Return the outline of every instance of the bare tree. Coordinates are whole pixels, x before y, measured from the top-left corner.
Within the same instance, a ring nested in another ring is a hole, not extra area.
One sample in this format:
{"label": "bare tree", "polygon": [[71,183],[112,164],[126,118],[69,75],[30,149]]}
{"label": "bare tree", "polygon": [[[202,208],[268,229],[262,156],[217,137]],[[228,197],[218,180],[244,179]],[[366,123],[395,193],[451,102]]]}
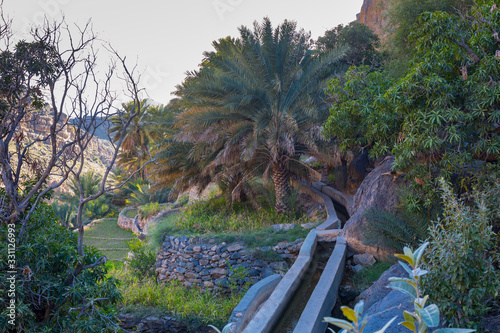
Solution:
{"label": "bare tree", "polygon": [[[124,185],[133,175],[117,186],[107,186],[107,179],[119,152],[127,127],[139,111],[141,90],[138,85],[140,77],[135,73],[135,68],[129,69],[124,58],[110,47],[103,47],[113,60],[104,74],[98,71],[98,60],[99,41],[88,23],[83,28],[71,27],[63,20],[59,22],[46,22],[43,27],[32,29],[30,42],[22,41],[15,44],[11,42],[10,22],[4,19],[0,23],[0,43],[6,46],[0,52],[0,170],[3,189],[0,193],[0,219],[5,223],[15,224],[19,231],[17,238],[18,243],[22,241],[31,217],[39,204],[49,192],[60,186],[70,177],[74,177],[80,190],[77,216],[78,228],[78,254],[84,258],[82,213],[84,204]],[[84,167],[86,154],[97,128],[106,124],[111,117],[126,119],[118,141],[110,140],[113,150],[111,161],[104,171],[99,192],[85,198],[80,180]],[[43,107],[50,110],[50,132],[27,141],[21,129],[25,123],[37,118],[38,110]],[[111,86],[117,76],[125,82],[127,99],[133,100],[136,108],[126,111],[116,108],[117,97]],[[83,270],[104,263],[107,258],[103,257],[91,265],[78,264],[65,282],[70,285],[74,278]],[[44,160],[33,158],[33,153],[42,142],[50,147],[50,152]],[[60,134],[68,131],[72,133],[70,138],[62,139]],[[32,176],[27,184],[23,179],[28,171]],[[122,112],[129,112],[126,118]]]}

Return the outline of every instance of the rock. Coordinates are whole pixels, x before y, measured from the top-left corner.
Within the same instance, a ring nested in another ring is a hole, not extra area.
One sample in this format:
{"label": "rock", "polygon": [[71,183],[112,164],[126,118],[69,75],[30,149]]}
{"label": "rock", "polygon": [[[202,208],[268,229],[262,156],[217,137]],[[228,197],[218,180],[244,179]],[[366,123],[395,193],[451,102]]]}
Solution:
{"label": "rock", "polygon": [[289,268],[286,262],[282,261],[277,261],[279,262],[272,262],[270,265],[270,267],[276,270],[283,271]]}
{"label": "rock", "polygon": [[194,246],[193,249],[193,251],[197,253],[201,252],[201,247],[199,246]]}
{"label": "rock", "polygon": [[340,165],[334,169],[334,184],[336,189],[342,190],[346,188],[348,180],[348,170],[346,165]]}
{"label": "rock", "polygon": [[392,290],[386,287],[389,283],[389,277],[408,277],[408,275],[401,266],[400,264],[395,264],[382,274],[380,278],[369,288],[361,293],[355,300],[356,303],[360,301],[360,300],[364,300],[365,304],[365,309],[368,309],[373,304],[379,301],[389,294],[389,292]]}
{"label": "rock", "polygon": [[217,278],[223,275],[226,275],[227,272],[226,269],[222,268],[215,268],[210,270],[210,274],[215,278]]}
{"label": "rock", "polygon": [[294,223],[289,223],[285,224],[280,224],[272,225],[271,227],[273,231],[284,231],[293,230],[296,226],[296,224]]}
{"label": "rock", "polygon": [[364,267],[362,265],[358,264],[354,266],[353,265],[352,270],[356,273],[357,273],[361,271]]}
{"label": "rock", "polygon": [[403,312],[404,310],[412,312],[414,308],[410,296],[396,290],[390,290],[389,294],[381,300],[371,306],[363,315],[370,318],[365,328],[364,332],[374,332],[380,329],[391,319],[396,316],[396,320],[385,331],[385,333],[401,333],[403,328],[397,323],[404,321]]}
{"label": "rock", "polygon": [[266,278],[274,274],[274,270],[270,267],[266,267],[262,270],[261,275],[262,279]]}
{"label": "rock", "polygon": [[228,247],[227,246],[227,251],[232,252],[234,252],[242,250],[244,248],[239,244],[234,244],[232,245]]}
{"label": "rock", "polygon": [[178,267],[173,270],[176,272],[182,274],[186,272],[187,270],[187,269],[182,267]]}
{"label": "rock", "polygon": [[363,267],[367,267],[371,266],[376,263],[376,259],[371,255],[367,253],[363,254],[355,255],[353,257],[353,261],[355,265],[359,264],[363,266]]}
{"label": "rock", "polygon": [[259,271],[255,269],[250,269],[247,273],[247,275],[251,277],[256,276],[260,275],[259,274]]}
{"label": "rock", "polygon": [[366,168],[368,167],[369,163],[368,155],[368,151],[365,150],[360,154],[355,157],[350,164],[348,168],[348,173],[350,178],[355,182],[361,182],[364,178],[366,174]]}
{"label": "rock", "polygon": [[226,288],[229,287],[229,282],[227,278],[221,278],[216,280],[215,281],[215,285],[219,286],[220,287]]}
{"label": "rock", "polygon": [[364,0],[361,10],[357,18],[357,22],[364,24],[377,34],[382,40],[386,40],[386,27],[388,23],[388,19],[386,14],[387,2],[386,0]]}
{"label": "rock", "polygon": [[357,253],[368,253],[379,259],[390,254],[388,250],[376,245],[364,245],[366,239],[364,235],[366,228],[367,220],[364,216],[365,212],[371,208],[381,209],[389,211],[393,211],[398,203],[397,192],[398,186],[404,181],[398,178],[394,183],[393,176],[382,175],[385,173],[389,173],[394,162],[394,156],[387,157],[372,171],[368,175],[363,181],[356,193],[353,199],[353,211],[354,213],[346,223],[340,235],[345,238],[349,246],[349,249]]}
{"label": "rock", "polygon": [[301,227],[304,229],[308,230],[313,229],[316,225],[316,223],[303,223],[305,224],[301,224]]}
{"label": "rock", "polygon": [[401,333],[401,326],[396,324],[404,320],[403,313],[404,310],[413,311],[413,305],[409,296],[399,291],[387,288],[390,277],[408,277],[408,275],[400,265],[396,264],[386,271],[382,275],[373,285],[358,296],[355,301],[356,303],[364,299],[364,306],[365,310],[364,315],[370,319],[365,329],[366,332],[374,332],[382,328],[392,317],[397,316],[397,318],[389,327],[385,332],[388,333]]}

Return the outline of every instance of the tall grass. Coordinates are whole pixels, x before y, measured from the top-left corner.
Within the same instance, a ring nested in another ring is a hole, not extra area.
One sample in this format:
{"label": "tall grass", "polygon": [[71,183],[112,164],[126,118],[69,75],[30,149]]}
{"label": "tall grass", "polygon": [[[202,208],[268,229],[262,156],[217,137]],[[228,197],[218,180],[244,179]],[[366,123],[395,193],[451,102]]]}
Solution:
{"label": "tall grass", "polygon": [[227,322],[231,313],[243,296],[243,294],[236,294],[224,297],[208,292],[203,293],[197,288],[188,288],[175,281],[167,283],[157,283],[153,277],[149,277],[139,280],[124,269],[112,269],[109,274],[121,281],[120,290],[123,296],[123,300],[119,310],[123,312],[134,313],[141,312],[142,315],[149,308],[156,308],[153,311],[174,316],[175,317],[184,320],[194,327],[209,323],[222,326]]}
{"label": "tall grass", "polygon": [[227,205],[224,197],[220,196],[207,201],[202,201],[196,202],[191,205],[179,216],[174,225],[177,229],[201,233],[244,232],[259,230],[267,228],[274,224],[287,223],[302,223],[309,222],[308,218],[304,216],[296,219],[295,214],[277,214],[273,208],[265,207],[259,210],[255,210],[248,206],[239,204]]}

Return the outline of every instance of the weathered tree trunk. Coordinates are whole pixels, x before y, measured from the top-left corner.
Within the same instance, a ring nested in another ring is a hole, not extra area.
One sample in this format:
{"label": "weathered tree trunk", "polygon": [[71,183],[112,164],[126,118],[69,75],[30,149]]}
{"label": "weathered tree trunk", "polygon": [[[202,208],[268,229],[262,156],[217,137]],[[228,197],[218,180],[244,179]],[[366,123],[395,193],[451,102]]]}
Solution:
{"label": "weathered tree trunk", "polygon": [[273,163],[272,167],[273,169],[273,179],[275,187],[275,191],[276,199],[275,209],[278,214],[286,213],[290,211],[290,205],[289,198],[290,194],[289,179],[289,174],[286,161],[281,161],[277,163]]}

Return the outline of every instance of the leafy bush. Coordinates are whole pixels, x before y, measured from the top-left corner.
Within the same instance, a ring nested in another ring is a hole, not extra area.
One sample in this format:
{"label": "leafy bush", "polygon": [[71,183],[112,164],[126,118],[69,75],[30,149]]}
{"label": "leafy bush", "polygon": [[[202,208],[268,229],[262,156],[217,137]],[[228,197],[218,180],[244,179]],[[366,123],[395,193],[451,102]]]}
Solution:
{"label": "leafy bush", "polygon": [[[101,265],[85,270],[74,279],[70,279],[78,263],[82,260],[77,251],[77,236],[59,224],[53,210],[46,203],[40,203],[29,221],[26,233],[16,248],[16,292],[17,296],[16,309],[17,313],[16,322],[17,331],[34,332],[107,332],[116,330],[114,304],[122,298],[117,288],[117,281],[113,278],[106,278],[107,270],[105,266]],[[6,225],[2,223],[0,227],[0,305],[2,309],[0,316],[0,327],[9,328],[7,306],[10,298],[7,294],[9,287],[6,278],[10,276],[7,257]],[[101,255],[96,249],[86,247],[83,265],[90,265],[98,261]]]}
{"label": "leafy bush", "polygon": [[448,323],[458,324],[462,326],[477,327],[479,320],[490,308],[492,298],[497,297],[500,289],[500,271],[498,267],[500,257],[497,246],[497,238],[492,229],[490,211],[485,203],[486,194],[475,193],[475,205],[467,206],[458,200],[445,182],[441,180],[443,202],[445,207],[443,219],[432,223],[430,230],[430,250],[426,258],[425,266],[430,272],[424,281],[424,286],[434,300],[438,302]]}
{"label": "leafy bush", "polygon": [[156,214],[161,211],[161,209],[158,203],[159,202],[151,202],[144,205],[138,207],[138,209],[139,217],[143,219],[148,218]]}
{"label": "leafy bush", "polygon": [[127,258],[126,262],[131,273],[134,276],[141,279],[147,277],[155,277],[155,269],[156,253],[152,251],[148,248],[147,243],[136,238],[136,239],[127,242],[131,253],[131,258]]}

